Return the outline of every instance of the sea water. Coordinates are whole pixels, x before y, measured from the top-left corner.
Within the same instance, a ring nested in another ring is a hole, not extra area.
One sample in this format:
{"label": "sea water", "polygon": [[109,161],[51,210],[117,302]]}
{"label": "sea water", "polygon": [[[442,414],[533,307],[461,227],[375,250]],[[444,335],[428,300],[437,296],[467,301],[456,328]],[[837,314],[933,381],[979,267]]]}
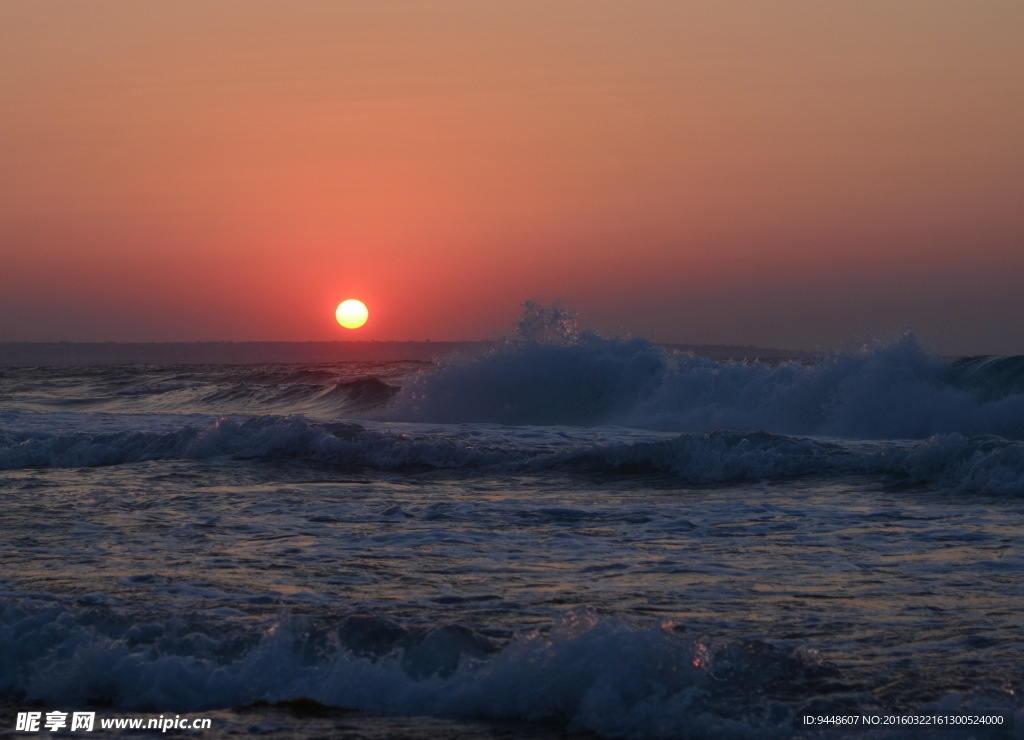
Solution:
{"label": "sea water", "polygon": [[209,365],[178,363],[4,368],[0,380],[0,733],[14,737],[17,712],[92,711],[104,716],[210,717],[208,736],[495,737],[587,736],[644,738],[926,737],[908,725],[807,725],[805,717],[1000,717],[998,726],[930,726],[927,737],[1024,737],[1024,553],[1024,357],[938,359],[912,338],[816,358],[716,361],[633,341],[554,332],[426,361],[399,358]]}

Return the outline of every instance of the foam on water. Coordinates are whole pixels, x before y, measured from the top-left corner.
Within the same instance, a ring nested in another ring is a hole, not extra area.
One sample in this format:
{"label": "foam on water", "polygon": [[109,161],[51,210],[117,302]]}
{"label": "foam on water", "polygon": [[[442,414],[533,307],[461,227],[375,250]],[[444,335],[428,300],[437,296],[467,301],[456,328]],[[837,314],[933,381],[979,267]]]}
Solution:
{"label": "foam on water", "polygon": [[858,352],[833,354],[813,362],[717,362],[687,355],[670,355],[642,340],[619,341],[584,335],[564,344],[517,343],[466,364],[448,366],[435,373],[421,375],[407,387],[387,418],[447,422],[491,422],[511,424],[586,424],[609,423],[672,431],[711,431],[717,429],[751,429],[793,434],[879,439],[922,438],[941,433],[994,434],[1013,439],[1024,439],[1024,371],[1014,357],[967,366],[934,357],[910,334],[889,345],[867,347]]}
{"label": "foam on water", "polygon": [[956,491],[1015,496],[1024,495],[1024,442],[993,436],[969,437],[956,433],[890,443],[786,436],[767,432],[734,432],[690,433],[635,442],[636,433],[605,427],[600,441],[587,429],[551,434],[524,427],[517,431],[483,427],[440,430],[426,425],[402,425],[402,432],[366,428],[352,423],[312,422],[300,417],[266,416],[240,420],[224,418],[205,425],[189,424],[171,431],[36,432],[30,433],[0,432],[0,470],[40,467],[91,467],[163,460],[255,459],[335,468],[397,470],[413,468],[456,472],[478,471],[493,474],[537,473],[546,471],[662,474],[687,484],[727,484],[746,481],[841,475],[885,475],[893,482]]}
{"label": "foam on water", "polygon": [[[572,731],[592,731],[611,738],[791,738],[802,714],[860,714],[880,711],[870,696],[844,684],[842,672],[807,646],[777,646],[757,641],[721,642],[689,634],[681,624],[636,624],[579,610],[567,614],[549,630],[535,630],[499,640],[458,625],[411,627],[376,617],[355,616],[332,622],[288,616],[242,626],[228,618],[184,618],[174,623],[149,623],[100,607],[21,605],[0,610],[0,654],[6,667],[0,690],[22,702],[64,707],[101,706],[122,710],[194,713],[214,708],[309,698],[325,705],[413,716],[508,719],[553,723]],[[1024,713],[1007,708],[1005,697],[978,695],[948,695],[912,709],[918,713],[1004,713],[1021,723]],[[904,737],[899,731],[879,734],[829,731],[826,736]],[[945,728],[944,737],[970,737],[973,731]],[[998,737],[1022,736],[1005,732]]]}
{"label": "foam on water", "polygon": [[[213,708],[309,698],[327,705],[400,714],[463,718],[500,718],[555,722],[572,730],[591,730],[607,737],[662,738],[691,737],[790,737],[799,714],[877,710],[869,698],[843,686],[842,672],[805,646],[777,646],[758,641],[722,642],[691,634],[680,624],[633,623],[580,610],[568,613],[550,629],[497,638],[457,625],[407,626],[382,618],[358,616],[331,621],[281,615],[273,620],[246,623],[218,615],[182,617],[174,623],[137,621],[128,613],[104,607],[28,604],[4,607],[0,614],[0,654],[6,667],[0,691],[23,702],[66,707],[101,705],[126,710],[193,713]],[[982,705],[987,699],[981,696],[944,699],[959,708]],[[823,687],[825,693],[807,695],[807,685]]]}
{"label": "foam on water", "polygon": [[475,356],[442,363],[381,361],[306,365],[144,366],[4,370],[0,429],[5,571],[0,577],[0,695],[5,705],[193,712],[310,697],[324,704],[408,715],[541,721],[611,737],[790,737],[799,713],[1009,709],[1024,735],[1018,636],[1020,496],[1024,496],[1024,360],[1018,358],[939,359],[912,337],[812,360],[721,362],[669,351],[640,340],[608,340],[579,332],[569,312],[528,306],[517,336]]}
{"label": "foam on water", "polygon": [[1024,439],[1024,358],[968,358],[952,361],[933,356],[909,333],[893,342],[811,360],[724,362],[666,351],[642,340],[611,340],[576,332],[562,315],[524,318],[523,335],[463,361],[451,356],[442,366],[431,363],[343,363],[332,366],[255,366],[176,368],[127,367],[35,370],[12,369],[4,380],[8,408],[40,412],[231,414],[238,415],[299,414],[318,419],[375,418],[383,421],[528,425],[615,425],[674,432],[707,432],[723,429],[862,439],[923,439],[937,434],[996,435],[1009,439]]}

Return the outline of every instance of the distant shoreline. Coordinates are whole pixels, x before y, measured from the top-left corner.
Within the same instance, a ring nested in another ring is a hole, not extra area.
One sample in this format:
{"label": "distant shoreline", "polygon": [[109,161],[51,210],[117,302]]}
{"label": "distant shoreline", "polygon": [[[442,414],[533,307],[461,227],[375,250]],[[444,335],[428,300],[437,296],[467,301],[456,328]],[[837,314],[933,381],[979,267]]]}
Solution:
{"label": "distant shoreline", "polygon": [[[454,354],[474,355],[485,351],[496,344],[492,339],[460,342],[422,341],[234,342],[23,342],[0,343],[0,367],[51,367],[147,364],[162,365],[276,364],[281,363],[304,364],[370,361],[411,361],[432,362]],[[737,359],[794,359],[812,357],[813,353],[730,345],[694,345],[667,343],[656,345],[672,351],[686,352],[716,360]]]}

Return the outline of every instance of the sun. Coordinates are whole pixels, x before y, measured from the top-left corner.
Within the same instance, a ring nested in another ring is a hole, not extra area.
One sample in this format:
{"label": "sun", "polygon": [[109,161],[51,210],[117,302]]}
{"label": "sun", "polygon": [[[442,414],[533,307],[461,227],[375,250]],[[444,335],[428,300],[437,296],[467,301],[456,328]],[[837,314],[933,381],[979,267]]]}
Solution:
{"label": "sun", "polygon": [[336,318],[339,324],[344,327],[350,329],[355,329],[364,325],[368,317],[368,309],[361,301],[354,299],[348,299],[339,304],[336,310]]}

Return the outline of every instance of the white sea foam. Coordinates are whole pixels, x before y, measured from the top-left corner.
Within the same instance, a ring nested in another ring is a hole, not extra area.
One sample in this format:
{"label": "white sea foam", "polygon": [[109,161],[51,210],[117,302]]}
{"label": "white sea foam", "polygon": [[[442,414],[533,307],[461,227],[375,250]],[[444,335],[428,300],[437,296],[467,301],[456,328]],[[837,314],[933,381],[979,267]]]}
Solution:
{"label": "white sea foam", "polygon": [[951,361],[933,356],[910,334],[894,342],[810,360],[726,362],[668,352],[641,340],[610,340],[574,332],[557,322],[556,341],[513,341],[462,361],[451,357],[442,365],[422,363],[358,363],[334,366],[248,366],[197,368],[90,368],[86,370],[11,370],[5,381],[9,409],[39,412],[165,413],[215,415],[302,415],[315,419],[374,418],[384,421],[526,425],[623,425],[642,429],[682,432],[707,432],[724,429],[863,439],[922,439],[938,434],[993,435],[1024,440],[1024,360],[1020,358],[980,358]]}
{"label": "white sea foam", "polygon": [[407,387],[387,418],[444,422],[481,421],[515,424],[581,424],[610,423],[671,431],[759,430],[793,434],[877,439],[922,438],[945,433],[994,434],[1014,439],[1024,438],[1024,396],[1019,389],[1021,379],[1000,366],[974,367],[974,372],[929,354],[911,334],[891,344],[867,347],[857,352],[833,354],[813,362],[721,362],[685,355],[671,356],[641,340],[618,341],[586,336],[568,344],[517,343],[465,364],[448,366],[435,373],[422,375]]}
{"label": "white sea foam", "polygon": [[[332,624],[284,615],[254,627],[181,620],[169,623],[134,622],[127,615],[98,608],[7,605],[0,613],[0,656],[5,666],[0,692],[52,706],[81,706],[98,703],[121,710],[196,712],[218,707],[307,699],[334,706],[406,715],[544,721],[613,738],[791,737],[801,714],[851,714],[877,711],[869,697],[847,694],[795,697],[792,691],[810,686],[841,686],[842,672],[809,648],[776,646],[756,641],[722,642],[691,635],[674,623],[636,625],[583,610],[568,613],[549,631],[530,631],[500,644],[467,628],[441,625],[411,628],[383,619],[359,617]],[[1007,705],[981,696],[950,696],[913,712],[1007,712]],[[876,736],[855,731],[838,736]],[[946,729],[950,738],[966,735]]]}
{"label": "white sea foam", "polygon": [[237,622],[229,629],[182,619],[179,623],[132,622],[129,616],[94,608],[6,606],[0,613],[0,654],[6,667],[0,690],[23,700],[58,706],[80,706],[98,702],[121,709],[195,712],[211,708],[307,697],[328,705],[411,715],[504,718],[551,721],[613,737],[678,737],[699,727],[704,734],[724,730],[733,737],[765,733],[785,737],[798,706],[792,702],[755,700],[760,692],[783,689],[785,684],[836,673],[814,651],[755,643],[717,643],[679,632],[673,624],[641,626],[579,610],[569,614],[549,632],[526,632],[501,645],[466,628],[443,626],[408,628],[383,620],[360,618],[333,625],[285,616],[240,635]]}
{"label": "white sea foam", "polygon": [[649,473],[670,476],[686,484],[730,483],[816,476],[855,475],[887,476],[892,482],[958,491],[1017,496],[1024,495],[1024,442],[993,436],[967,437],[956,432],[920,440],[881,442],[799,437],[763,432],[686,433],[667,438],[662,434],[637,442],[637,432],[604,427],[600,437],[583,428],[557,428],[546,434],[534,428],[464,425],[443,431],[432,425],[399,424],[404,431],[369,429],[354,424],[312,422],[300,417],[260,417],[249,419],[222,419],[205,426],[189,425],[170,431],[140,431],[4,434],[0,440],[0,469],[43,467],[91,467],[170,459],[257,459],[327,466],[395,470],[414,468],[454,471],[474,470],[493,474],[554,472]]}
{"label": "white sea foam", "polygon": [[195,711],[309,697],[327,704],[420,716],[541,720],[610,737],[791,737],[799,712],[1012,710],[1022,726],[1016,623],[1021,557],[1013,543],[1024,493],[1023,364],[1020,358],[937,359],[912,338],[810,361],[722,362],[669,352],[641,341],[613,341],[580,334],[567,313],[536,311],[525,316],[519,337],[466,361],[210,367],[141,366],[4,370],[0,416],[0,469],[4,504],[0,614],[0,695],[5,705]]}

